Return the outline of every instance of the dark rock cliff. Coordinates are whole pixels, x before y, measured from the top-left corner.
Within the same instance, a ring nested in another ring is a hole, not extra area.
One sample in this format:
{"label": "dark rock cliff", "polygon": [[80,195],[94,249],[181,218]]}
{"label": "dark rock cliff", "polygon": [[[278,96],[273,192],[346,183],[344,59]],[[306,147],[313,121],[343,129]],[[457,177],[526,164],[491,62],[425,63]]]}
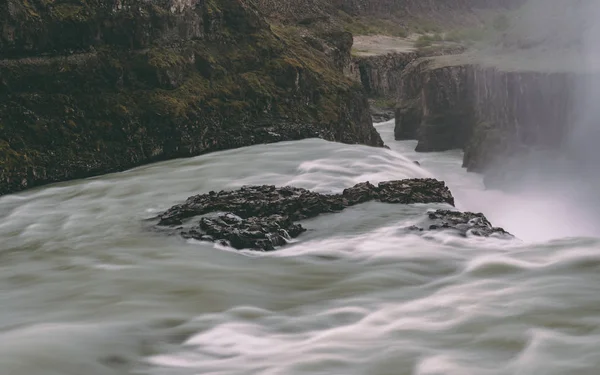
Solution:
{"label": "dark rock cliff", "polygon": [[384,97],[395,98],[400,96],[400,91],[402,87],[402,73],[409,64],[420,57],[419,52],[414,51],[399,53],[389,53],[384,55],[366,56],[357,56],[353,57],[352,62],[348,67],[347,74],[355,80],[361,83],[368,95],[375,97]]}
{"label": "dark rock cliff", "polygon": [[472,89],[471,97],[474,121],[472,133],[465,145],[464,165],[469,171],[495,173],[493,169],[497,168],[507,159],[524,155],[535,150],[559,150],[566,140],[569,126],[575,122],[576,115],[577,87],[586,75],[566,72],[505,71],[488,67],[471,67],[469,71]]}
{"label": "dark rock cliff", "polygon": [[351,64],[346,68],[346,74],[353,79],[361,84],[369,96],[374,97],[390,98],[394,101],[399,100],[403,95],[402,91],[405,81],[411,78],[410,75],[405,74],[407,68],[415,61],[423,57],[437,56],[461,52],[465,49],[461,46],[450,44],[451,45],[431,48],[419,49],[415,49],[404,52],[392,52],[384,54],[374,55],[359,55],[353,56]]}
{"label": "dark rock cliff", "polygon": [[422,59],[406,69],[407,78],[403,84],[401,105],[396,114],[396,139],[419,139],[417,150],[431,151],[464,148],[464,166],[470,171],[484,173],[486,186],[504,189],[529,189],[533,187],[557,185],[557,181],[594,186],[597,182],[598,134],[597,118],[600,112],[596,103],[600,85],[600,73],[597,62],[598,50],[597,16],[600,8],[596,0],[583,0],[567,2],[559,0],[531,0],[507,19],[509,27],[472,51],[459,55]]}
{"label": "dark rock cliff", "polygon": [[419,60],[405,72],[407,79],[403,85],[403,98],[396,114],[395,139],[415,139],[419,141],[417,151],[440,151],[459,148],[465,149],[464,165],[468,170],[502,178],[498,174],[505,162],[538,150],[560,150],[566,141],[569,126],[574,123],[577,115],[577,89],[590,77],[586,74],[569,71],[544,71],[503,69],[483,64],[465,62],[457,63],[438,61],[434,58]]}
{"label": "dark rock cliff", "polygon": [[0,195],[37,185],[120,170],[153,161],[260,143],[314,137],[343,142],[382,146],[382,141],[372,125],[367,101],[358,85],[344,77],[327,51],[314,46],[289,29],[269,26],[252,2],[241,0],[165,0],[150,2],[139,0],[10,0],[0,5],[0,82]]}
{"label": "dark rock cliff", "polygon": [[[595,59],[598,50],[594,17],[600,9],[596,1],[588,0],[566,3],[559,0],[531,0],[509,19],[510,27],[486,46],[465,54],[422,59],[406,68],[401,93],[401,103],[396,114],[396,139],[418,139],[417,151],[436,151],[458,148],[464,149],[464,166],[470,171],[484,173],[486,185],[503,188],[514,185],[515,180],[538,178],[530,175],[555,174],[559,165],[563,171],[576,169],[595,175],[596,146],[597,138],[596,121],[598,113],[595,103],[600,76]],[[592,173],[582,167],[584,163]]]}
{"label": "dark rock cliff", "polygon": [[466,66],[444,66],[437,68],[432,68],[432,59],[419,59],[412,63],[403,73],[400,93],[401,97],[400,103],[396,111],[395,139],[399,140],[408,139],[419,139],[416,151],[441,151],[464,147],[472,128],[472,107],[470,99],[470,83]]}

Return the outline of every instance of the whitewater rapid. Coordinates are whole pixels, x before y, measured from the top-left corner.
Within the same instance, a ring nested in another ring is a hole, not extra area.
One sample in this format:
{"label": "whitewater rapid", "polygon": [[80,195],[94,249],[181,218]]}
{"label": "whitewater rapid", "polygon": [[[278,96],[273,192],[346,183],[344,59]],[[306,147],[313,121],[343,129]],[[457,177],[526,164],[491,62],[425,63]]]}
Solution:
{"label": "whitewater rapid", "polygon": [[[576,214],[556,201],[537,196],[514,196],[484,189],[480,175],[466,173],[461,167],[461,152],[418,154],[413,151],[415,143],[393,141],[393,121],[376,125],[391,150],[333,143],[315,139],[256,146],[159,163],[116,174],[44,187],[0,198],[0,375],[81,375],[151,374],[155,375],[230,374],[291,375],[308,374],[431,375],[596,375],[600,366],[600,251],[600,243]],[[412,177],[434,177],[447,181],[460,209],[484,212],[495,226],[502,226],[520,238],[514,241],[453,237],[447,234],[408,235],[399,229],[419,219],[424,210],[445,205],[391,205],[372,202],[302,222],[310,230],[284,249],[270,253],[242,252],[153,233],[145,227],[144,220],[193,194],[254,184],[292,185],[330,193],[366,180],[373,182]]]}

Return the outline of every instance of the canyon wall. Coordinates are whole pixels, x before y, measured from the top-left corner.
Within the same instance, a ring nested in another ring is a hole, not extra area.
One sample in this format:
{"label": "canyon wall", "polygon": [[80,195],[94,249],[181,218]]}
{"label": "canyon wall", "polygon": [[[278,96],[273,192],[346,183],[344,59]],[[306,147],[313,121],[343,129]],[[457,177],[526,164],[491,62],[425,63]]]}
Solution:
{"label": "canyon wall", "polygon": [[530,0],[507,20],[511,26],[477,49],[464,54],[421,59],[407,67],[403,73],[400,105],[396,112],[396,139],[418,139],[417,151],[439,151],[455,148],[464,148],[464,165],[468,170],[484,173],[486,185],[497,187],[526,187],[520,180],[527,180],[531,186],[542,186],[550,180],[554,183],[572,180],[591,182],[591,176],[596,176],[598,127],[597,99],[599,95],[600,79],[597,16],[600,12],[597,0],[585,0],[567,2],[556,0]]}
{"label": "canyon wall", "polygon": [[454,61],[448,55],[438,59],[434,58],[418,60],[403,72],[406,79],[403,83],[402,99],[396,113],[395,139],[418,139],[417,151],[441,151],[459,148],[465,149],[464,166],[470,171],[485,173],[490,176],[502,169],[502,164],[538,150],[554,151],[561,150],[566,140],[569,127],[575,121],[577,106],[577,88],[590,77],[586,73],[563,70],[547,71],[505,69],[485,64],[465,62],[466,57],[456,56]]}
{"label": "canyon wall", "polygon": [[347,66],[347,74],[354,80],[361,83],[369,96],[376,97],[380,97],[399,98],[402,85],[402,73],[406,67],[413,61],[419,58],[419,53],[414,51],[399,53],[390,53],[382,55],[370,56],[353,56],[351,63]]}
{"label": "canyon wall", "polygon": [[567,139],[569,126],[573,125],[576,118],[577,87],[586,75],[571,72],[505,71],[490,67],[474,66],[469,68],[470,95],[469,99],[475,121],[469,138],[465,144],[464,166],[471,171],[494,173],[492,169],[500,167],[505,160],[540,150],[559,151]]}
{"label": "canyon wall", "polygon": [[[252,2],[240,0],[163,0],[156,2],[137,0],[89,0],[83,1],[7,0],[0,5],[0,121],[0,195],[42,184],[121,170],[154,161],[261,143],[315,137],[341,142],[383,146],[381,139],[372,125],[366,99],[361,88],[342,74],[340,61],[321,45],[314,45],[293,30],[270,25]],[[332,38],[348,56],[351,40]]]}

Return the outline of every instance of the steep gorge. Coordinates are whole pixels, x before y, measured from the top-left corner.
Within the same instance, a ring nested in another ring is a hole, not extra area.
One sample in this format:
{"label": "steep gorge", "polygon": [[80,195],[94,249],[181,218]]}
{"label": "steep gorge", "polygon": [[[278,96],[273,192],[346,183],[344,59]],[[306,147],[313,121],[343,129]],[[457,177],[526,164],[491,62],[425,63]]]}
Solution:
{"label": "steep gorge", "polygon": [[534,148],[558,149],[565,138],[566,124],[572,122],[574,114],[575,90],[578,80],[585,78],[567,71],[548,71],[510,70],[478,63],[460,62],[467,57],[454,56],[455,61],[449,57],[419,60],[404,73],[406,78],[403,85],[403,100],[396,112],[395,139],[418,139],[417,151],[441,151],[458,148],[465,148],[464,164],[470,171],[482,172],[505,157],[528,152]]}
{"label": "steep gorge", "polygon": [[[458,148],[464,149],[464,165],[468,170],[485,174],[487,186],[505,188],[539,173],[556,174],[547,164],[570,163],[566,169],[579,169],[592,162],[594,155],[583,155],[595,148],[592,140],[595,136],[593,114],[589,114],[600,77],[593,55],[586,54],[586,34],[591,25],[587,20],[593,12],[594,1],[583,1],[571,8],[560,2],[531,1],[520,10],[510,29],[501,36],[496,46],[455,55],[418,59],[403,71],[400,104],[396,111],[395,139],[418,139],[417,151],[441,151]],[[585,144],[585,151],[576,143]]]}

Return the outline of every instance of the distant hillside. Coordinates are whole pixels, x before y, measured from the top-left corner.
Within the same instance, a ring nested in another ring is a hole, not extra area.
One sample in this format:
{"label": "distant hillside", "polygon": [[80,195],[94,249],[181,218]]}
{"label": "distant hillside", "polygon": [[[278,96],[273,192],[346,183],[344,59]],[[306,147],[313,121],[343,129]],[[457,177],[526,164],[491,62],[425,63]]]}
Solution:
{"label": "distant hillside", "polygon": [[510,26],[498,41],[499,46],[506,49],[533,50],[547,51],[552,50],[579,50],[592,30],[600,15],[600,3],[596,0],[576,0],[572,1],[556,0],[530,0],[522,7],[513,13],[510,19]]}
{"label": "distant hillside", "polygon": [[497,9],[512,9],[522,5],[525,0],[364,0],[257,0],[260,9],[265,15],[273,20],[288,24],[295,23],[304,26],[309,26],[325,22],[334,23],[343,27],[354,34],[368,34],[377,33],[392,34],[400,32],[423,31],[441,26],[452,26],[477,24],[480,20],[478,12],[482,10]]}

